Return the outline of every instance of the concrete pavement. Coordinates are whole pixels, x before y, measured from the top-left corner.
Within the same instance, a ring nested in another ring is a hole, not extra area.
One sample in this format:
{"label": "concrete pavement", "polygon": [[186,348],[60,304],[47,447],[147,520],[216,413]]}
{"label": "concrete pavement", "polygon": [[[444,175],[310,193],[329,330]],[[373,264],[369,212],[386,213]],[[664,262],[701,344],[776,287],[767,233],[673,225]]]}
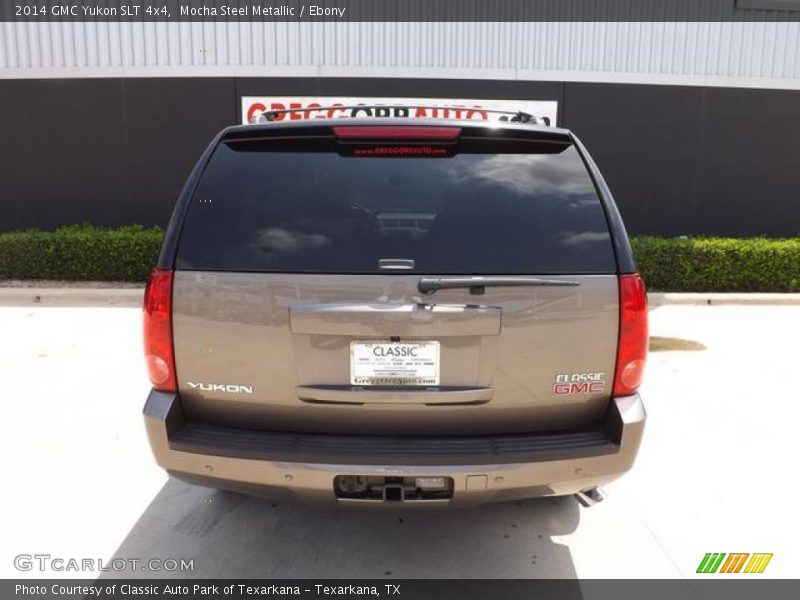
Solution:
{"label": "concrete pavement", "polygon": [[[133,308],[0,307],[0,368],[3,378],[4,434],[0,442],[9,470],[0,504],[0,573],[1,577],[42,576],[38,571],[22,573],[14,569],[14,556],[23,553],[44,553],[63,558],[169,558],[194,560],[194,577],[691,577],[705,552],[774,552],[774,557],[763,577],[795,576],[800,552],[796,511],[792,504],[798,486],[793,467],[800,395],[793,384],[800,337],[800,306],[684,306],[664,305],[651,310],[651,335],[700,342],[706,350],[651,352],[643,391],[650,418],[639,460],[631,473],[607,487],[609,500],[588,510],[571,498],[534,500],[451,512],[317,511],[242,497],[170,481],[152,462],[139,413],[148,390],[141,354],[139,309]],[[48,571],[44,576],[88,576],[84,573]],[[141,571],[140,576],[162,576],[169,573]]]}

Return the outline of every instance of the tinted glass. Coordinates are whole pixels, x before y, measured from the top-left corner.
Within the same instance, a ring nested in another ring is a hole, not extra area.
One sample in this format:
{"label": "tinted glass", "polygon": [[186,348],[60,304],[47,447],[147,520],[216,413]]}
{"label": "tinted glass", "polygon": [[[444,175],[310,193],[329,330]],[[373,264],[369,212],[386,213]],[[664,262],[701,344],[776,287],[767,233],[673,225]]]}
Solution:
{"label": "tinted glass", "polygon": [[336,152],[276,150],[275,146],[245,147],[221,144],[209,163],[188,212],[179,245],[177,267],[183,269],[269,272],[380,273],[380,259],[413,259],[413,273],[442,274],[499,274],[606,273],[615,271],[615,261],[604,212],[586,168],[574,146],[559,146],[542,153],[489,153],[459,152],[444,158],[392,158],[343,156]]}

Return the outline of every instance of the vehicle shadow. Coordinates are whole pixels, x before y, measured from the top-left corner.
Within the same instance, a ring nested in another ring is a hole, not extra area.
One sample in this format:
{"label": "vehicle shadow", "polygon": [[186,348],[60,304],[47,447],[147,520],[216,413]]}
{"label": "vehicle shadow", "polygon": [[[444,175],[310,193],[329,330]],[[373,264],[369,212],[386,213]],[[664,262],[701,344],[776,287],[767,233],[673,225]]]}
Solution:
{"label": "vehicle shadow", "polygon": [[[569,549],[552,538],[575,531],[580,517],[579,506],[573,497],[549,498],[488,505],[476,508],[451,510],[339,509],[322,510],[284,504],[196,486],[170,479],[155,497],[115,553],[114,558],[142,560],[136,571],[110,571],[103,577],[310,578],[576,578]],[[142,570],[141,564],[152,559],[193,560],[192,572]]]}

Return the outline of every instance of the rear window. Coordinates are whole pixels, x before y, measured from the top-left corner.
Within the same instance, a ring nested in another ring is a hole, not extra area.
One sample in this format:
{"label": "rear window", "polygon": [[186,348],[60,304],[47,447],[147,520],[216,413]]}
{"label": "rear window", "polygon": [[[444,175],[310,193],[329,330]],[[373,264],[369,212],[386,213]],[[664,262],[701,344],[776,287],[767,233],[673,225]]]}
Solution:
{"label": "rear window", "polygon": [[219,144],[206,168],[185,219],[176,262],[179,269],[260,272],[345,273],[387,273],[378,266],[381,259],[402,259],[414,268],[404,272],[431,274],[497,274],[614,273],[615,260],[605,215],[591,178],[575,147],[564,143],[461,143],[424,150],[426,157],[403,150],[403,146],[381,146],[342,149],[333,142],[308,141],[300,146],[279,141]]}

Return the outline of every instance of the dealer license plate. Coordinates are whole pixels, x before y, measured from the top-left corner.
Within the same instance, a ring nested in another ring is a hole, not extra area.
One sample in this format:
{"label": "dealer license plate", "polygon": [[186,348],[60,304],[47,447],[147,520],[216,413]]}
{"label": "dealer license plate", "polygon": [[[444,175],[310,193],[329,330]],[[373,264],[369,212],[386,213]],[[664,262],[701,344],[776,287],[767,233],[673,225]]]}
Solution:
{"label": "dealer license plate", "polygon": [[350,381],[352,385],[371,386],[439,386],[440,343],[436,341],[408,342],[351,341],[350,346]]}

